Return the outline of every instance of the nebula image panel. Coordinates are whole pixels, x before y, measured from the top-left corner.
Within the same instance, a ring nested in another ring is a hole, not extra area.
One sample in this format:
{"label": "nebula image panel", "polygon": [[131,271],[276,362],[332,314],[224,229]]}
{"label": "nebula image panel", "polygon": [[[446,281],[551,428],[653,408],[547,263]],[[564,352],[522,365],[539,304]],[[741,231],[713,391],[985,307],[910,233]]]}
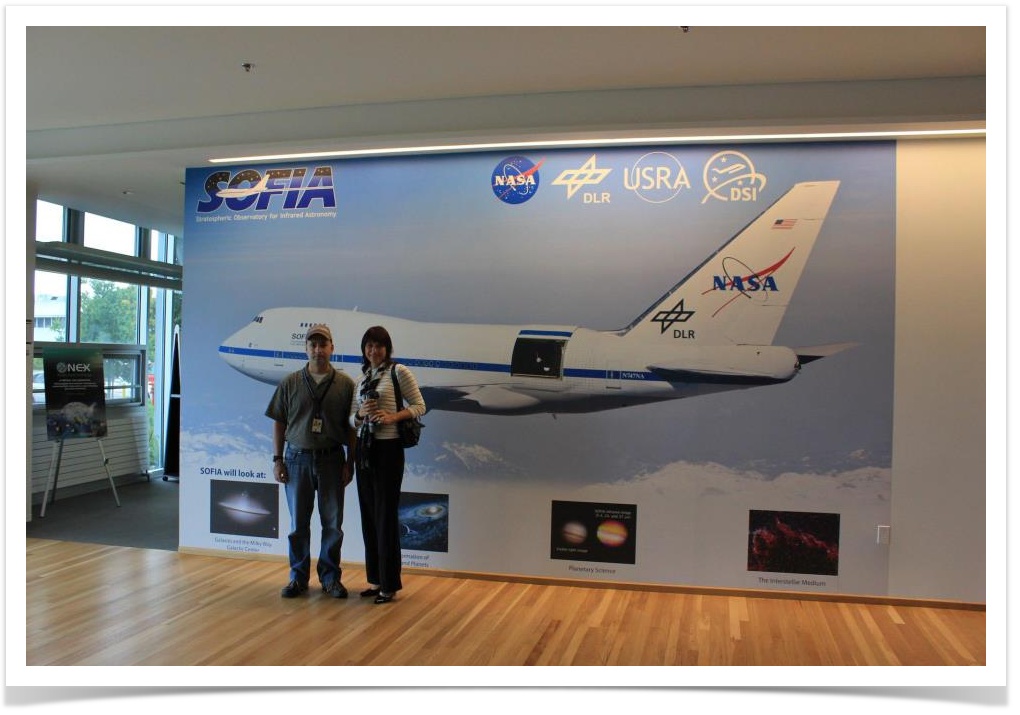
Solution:
{"label": "nebula image panel", "polygon": [[748,571],[755,571],[838,576],[840,520],[840,514],[827,513],[752,510],[749,513],[747,564]]}
{"label": "nebula image panel", "polygon": [[636,559],[636,505],[581,502],[552,501],[550,558],[555,559],[634,564]]}
{"label": "nebula image panel", "polygon": [[448,552],[449,520],[449,496],[444,494],[401,492],[398,514],[401,548],[408,550]]}
{"label": "nebula image panel", "polygon": [[278,485],[274,483],[258,483],[222,480],[211,480],[210,485],[210,529],[212,533],[269,538],[279,538],[279,506]]}

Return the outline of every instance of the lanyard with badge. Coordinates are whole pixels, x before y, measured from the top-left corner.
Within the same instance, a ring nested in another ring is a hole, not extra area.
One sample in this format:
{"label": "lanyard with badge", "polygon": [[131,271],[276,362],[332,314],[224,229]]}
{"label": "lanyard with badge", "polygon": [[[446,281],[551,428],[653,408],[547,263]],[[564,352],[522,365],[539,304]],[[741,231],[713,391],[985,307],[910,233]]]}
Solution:
{"label": "lanyard with badge", "polygon": [[326,395],[327,395],[335,377],[336,371],[332,369],[324,389],[320,395],[316,397],[316,392],[310,378],[310,374],[307,368],[302,372],[305,385],[314,404],[314,410],[311,425],[311,432],[314,434],[321,434],[323,430],[322,405]]}

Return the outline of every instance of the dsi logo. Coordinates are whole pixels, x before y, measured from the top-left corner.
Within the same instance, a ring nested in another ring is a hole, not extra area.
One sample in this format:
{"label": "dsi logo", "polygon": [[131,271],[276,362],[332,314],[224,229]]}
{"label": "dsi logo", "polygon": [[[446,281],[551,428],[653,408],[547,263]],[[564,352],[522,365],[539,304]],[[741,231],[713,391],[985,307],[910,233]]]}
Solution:
{"label": "dsi logo", "polygon": [[492,190],[497,198],[505,203],[513,205],[521,204],[529,200],[536,194],[539,187],[540,178],[538,170],[544,161],[535,164],[525,156],[510,156],[499,162],[492,173],[491,182]]}
{"label": "dsi logo", "polygon": [[757,201],[759,191],[765,188],[767,178],[764,174],[758,173],[751,159],[743,153],[733,150],[729,150],[716,153],[710,158],[704,168],[703,181],[707,193],[700,203],[704,204],[710,197],[722,201]]}
{"label": "dsi logo", "polygon": [[[197,209],[199,213],[211,213],[225,204],[230,211],[242,211],[252,208],[256,211],[268,211],[272,201],[276,210],[302,210],[310,208],[315,201],[321,202],[321,208],[336,208],[336,200],[331,166],[319,166],[309,175],[307,167],[269,169],[263,174],[254,169],[245,169],[232,176],[229,171],[217,171],[208,176],[203,187],[207,198],[198,203]],[[274,197],[282,197],[282,201],[273,202]]]}

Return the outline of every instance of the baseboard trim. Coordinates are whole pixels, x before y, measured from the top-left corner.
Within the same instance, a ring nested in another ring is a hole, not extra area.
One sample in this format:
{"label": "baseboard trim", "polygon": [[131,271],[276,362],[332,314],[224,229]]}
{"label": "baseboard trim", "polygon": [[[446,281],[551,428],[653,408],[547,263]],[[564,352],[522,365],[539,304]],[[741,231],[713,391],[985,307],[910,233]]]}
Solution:
{"label": "baseboard trim", "polygon": [[[401,569],[405,573],[450,578],[586,588],[645,591],[697,595],[833,602],[911,607],[941,608],[984,612],[987,608],[985,603],[875,595],[786,591],[631,582],[601,582],[585,580],[495,573],[408,567]],[[287,562],[287,557],[282,555],[241,553],[192,547],[180,547],[179,553],[207,556],[253,560]],[[364,568],[363,562],[345,562],[342,566]]]}

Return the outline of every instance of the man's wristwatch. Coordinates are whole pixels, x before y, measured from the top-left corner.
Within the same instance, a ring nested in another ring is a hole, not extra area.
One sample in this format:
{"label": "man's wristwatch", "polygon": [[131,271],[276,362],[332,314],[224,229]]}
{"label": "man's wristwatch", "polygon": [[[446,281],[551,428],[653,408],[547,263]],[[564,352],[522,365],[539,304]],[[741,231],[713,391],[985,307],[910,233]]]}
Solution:
{"label": "man's wristwatch", "polygon": [[283,456],[281,455],[273,455],[272,459],[273,463],[279,462],[283,461]]}

